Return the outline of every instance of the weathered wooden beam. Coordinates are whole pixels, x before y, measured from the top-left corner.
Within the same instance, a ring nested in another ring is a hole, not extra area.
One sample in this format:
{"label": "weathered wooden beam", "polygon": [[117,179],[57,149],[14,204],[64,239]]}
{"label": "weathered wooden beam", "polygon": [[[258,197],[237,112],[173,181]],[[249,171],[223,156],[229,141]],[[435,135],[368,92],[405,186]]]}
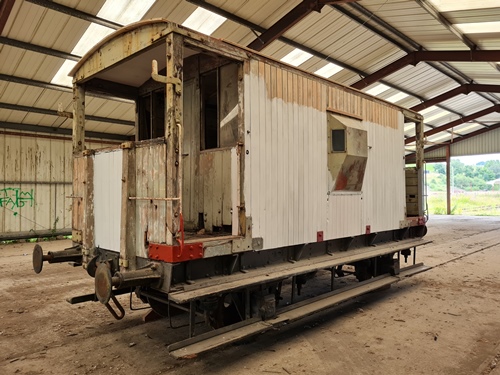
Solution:
{"label": "weathered wooden beam", "polygon": [[[166,38],[166,69],[168,76],[166,77],[165,136],[167,145],[166,166],[166,190],[167,198],[172,198],[181,197],[182,193],[182,158],[180,151],[182,140],[180,135],[183,123],[183,109],[182,88],[177,86],[176,82],[182,81],[183,61],[183,36],[171,32]],[[181,203],[180,199],[168,201],[166,214],[167,222],[167,233],[166,244],[171,245],[176,244],[176,235],[180,228]]]}
{"label": "weathered wooden beam", "polygon": [[84,141],[85,143],[85,91],[83,87],[79,85],[75,85],[73,88],[73,154],[82,152],[85,148]]}

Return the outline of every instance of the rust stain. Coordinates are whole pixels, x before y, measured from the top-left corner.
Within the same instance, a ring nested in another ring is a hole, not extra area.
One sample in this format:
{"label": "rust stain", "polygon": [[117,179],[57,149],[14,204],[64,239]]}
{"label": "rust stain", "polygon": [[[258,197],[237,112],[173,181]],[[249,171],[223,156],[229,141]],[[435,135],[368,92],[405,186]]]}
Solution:
{"label": "rust stain", "polygon": [[347,185],[348,178],[347,177],[343,172],[344,171],[340,170],[335,183],[335,187],[334,190],[344,190]]}

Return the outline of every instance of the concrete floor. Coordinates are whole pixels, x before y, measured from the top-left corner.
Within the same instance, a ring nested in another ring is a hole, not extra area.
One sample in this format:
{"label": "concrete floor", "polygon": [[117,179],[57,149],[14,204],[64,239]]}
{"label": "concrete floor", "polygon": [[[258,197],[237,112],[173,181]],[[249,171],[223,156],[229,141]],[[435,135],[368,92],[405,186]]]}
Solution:
{"label": "concrete floor", "polygon": [[[170,329],[167,319],[146,324],[142,323],[143,311],[130,311],[122,321],[115,321],[99,302],[70,306],[64,299],[79,294],[93,292],[93,281],[80,269],[73,269],[65,264],[46,265],[40,276],[32,272],[31,257],[32,244],[13,244],[0,247],[0,374],[104,374],[113,373],[142,374],[329,374],[341,372],[347,374],[463,374],[500,375],[500,218],[432,216],[428,224],[429,231],[426,237],[434,242],[419,249],[418,260],[435,268],[396,284],[390,289],[363,296],[274,332],[268,332],[246,341],[207,353],[191,360],[177,360],[169,357],[166,346],[185,336],[183,329]],[[42,243],[44,251],[59,250],[68,246],[68,240]],[[120,296],[122,303],[128,305],[127,296]]]}

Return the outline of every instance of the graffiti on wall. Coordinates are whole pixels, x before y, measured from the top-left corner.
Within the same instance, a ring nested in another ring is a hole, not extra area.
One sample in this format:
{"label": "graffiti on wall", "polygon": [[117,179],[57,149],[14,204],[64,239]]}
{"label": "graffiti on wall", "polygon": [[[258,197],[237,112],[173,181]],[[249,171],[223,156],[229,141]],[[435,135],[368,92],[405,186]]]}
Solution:
{"label": "graffiti on wall", "polygon": [[0,207],[5,207],[13,212],[14,216],[18,215],[17,209],[24,207],[29,204],[29,207],[33,207],[34,201],[35,203],[33,189],[28,191],[24,191],[20,188],[5,188],[0,190]]}

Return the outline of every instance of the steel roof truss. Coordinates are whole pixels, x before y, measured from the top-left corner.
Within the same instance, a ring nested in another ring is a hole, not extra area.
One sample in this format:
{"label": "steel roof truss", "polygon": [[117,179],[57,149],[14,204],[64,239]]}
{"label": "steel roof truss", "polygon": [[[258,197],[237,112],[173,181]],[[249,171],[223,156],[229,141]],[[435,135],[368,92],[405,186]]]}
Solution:
{"label": "steel roof truss", "polygon": [[358,1],[356,0],[339,0],[335,1],[321,0],[304,0],[279,20],[266,31],[249,44],[247,47],[256,51],[260,51],[284,34],[288,30],[312,12],[314,11],[318,12],[321,11],[322,7],[328,4],[338,4]]}
{"label": "steel roof truss", "polygon": [[[451,122],[447,124],[437,127],[425,132],[424,135],[426,137],[430,136],[449,129],[455,126],[471,121],[494,112],[500,112],[500,104],[498,104],[493,106],[472,114]],[[405,139],[405,145],[413,142],[417,139],[413,136]]]}
{"label": "steel roof truss", "polygon": [[465,51],[416,51],[412,52],[381,69],[373,73],[350,86],[356,88],[361,89],[374,83],[403,68],[408,65],[416,65],[420,62],[424,61],[428,62],[430,61],[439,62],[443,61],[452,62],[450,61],[461,62],[489,62],[500,61],[500,50],[469,50]]}
{"label": "steel roof truss", "polygon": [[439,95],[431,99],[425,101],[417,105],[410,108],[412,110],[417,111],[417,112],[442,102],[459,95],[463,94],[467,95],[472,92],[481,92],[496,93],[500,93],[500,85],[473,84],[464,84],[449,91]]}

